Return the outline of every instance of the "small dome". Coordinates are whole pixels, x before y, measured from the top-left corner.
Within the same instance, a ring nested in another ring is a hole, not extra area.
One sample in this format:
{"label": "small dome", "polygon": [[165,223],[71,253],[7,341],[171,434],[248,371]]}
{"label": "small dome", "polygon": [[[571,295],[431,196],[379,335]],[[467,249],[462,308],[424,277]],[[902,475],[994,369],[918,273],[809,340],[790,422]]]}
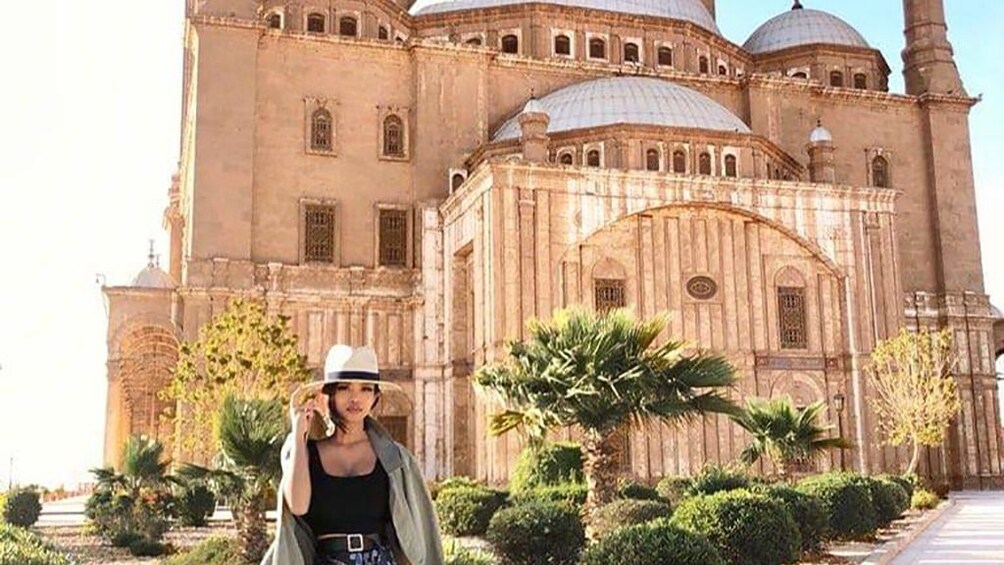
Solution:
{"label": "small dome", "polygon": [[810,143],[832,142],[833,140],[832,133],[821,125],[820,121],[810,135]]}
{"label": "small dome", "polygon": [[[576,84],[555,91],[537,101],[550,118],[548,134],[619,124],[664,126],[744,133],[752,132],[747,125],[727,109],[701,93],[665,80],[637,77],[615,77],[593,80]],[[517,118],[510,118],[497,130],[492,140],[498,141],[519,138],[520,130]]]}
{"label": "small dome", "polygon": [[771,19],[756,29],[743,46],[745,50],[753,54],[761,54],[803,45],[826,44],[866,48],[871,48],[863,36],[849,24],[838,17],[823,11],[802,8],[797,1],[795,8]]}
{"label": "small dome", "polygon": [[151,288],[161,288],[166,289],[175,288],[175,284],[170,275],[154,264],[150,264],[136,275],[132,282],[132,287]]}
{"label": "small dome", "polygon": [[538,3],[576,7],[637,15],[661,17],[691,22],[717,35],[721,35],[714,19],[700,0],[434,0],[433,2],[411,11],[413,15],[426,15],[438,13],[499,7],[513,5]]}

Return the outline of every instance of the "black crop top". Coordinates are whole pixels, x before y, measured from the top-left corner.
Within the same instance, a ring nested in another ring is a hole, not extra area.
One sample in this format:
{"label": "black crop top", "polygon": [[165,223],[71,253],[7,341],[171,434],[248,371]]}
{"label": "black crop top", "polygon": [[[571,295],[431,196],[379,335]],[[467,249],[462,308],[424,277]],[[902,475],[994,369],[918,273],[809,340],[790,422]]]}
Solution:
{"label": "black crop top", "polygon": [[308,511],[303,517],[316,537],[327,534],[340,533],[383,534],[390,519],[389,498],[389,479],[378,458],[372,472],[366,475],[347,477],[338,477],[327,474],[322,466],[316,442],[308,440],[309,465],[311,488],[311,498]]}

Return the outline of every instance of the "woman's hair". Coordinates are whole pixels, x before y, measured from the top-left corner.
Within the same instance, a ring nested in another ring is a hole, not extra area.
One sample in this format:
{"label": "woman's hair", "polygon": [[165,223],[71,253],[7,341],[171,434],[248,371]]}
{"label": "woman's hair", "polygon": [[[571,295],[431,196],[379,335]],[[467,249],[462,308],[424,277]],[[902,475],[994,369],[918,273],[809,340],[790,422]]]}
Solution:
{"label": "woman's hair", "polygon": [[[328,396],[328,412],[329,418],[334,426],[341,432],[345,432],[345,426],[342,417],[338,413],[334,399],[337,383],[329,383],[322,388],[322,393]],[[375,398],[370,410],[372,411],[378,404],[380,400],[381,394],[379,385],[374,385]]]}

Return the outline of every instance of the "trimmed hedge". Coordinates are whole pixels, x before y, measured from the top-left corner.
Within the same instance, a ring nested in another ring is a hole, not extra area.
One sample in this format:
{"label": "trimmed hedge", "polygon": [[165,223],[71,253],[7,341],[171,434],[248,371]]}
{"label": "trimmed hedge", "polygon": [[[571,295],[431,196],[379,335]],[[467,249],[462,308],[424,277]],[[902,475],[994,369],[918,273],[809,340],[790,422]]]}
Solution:
{"label": "trimmed hedge", "polygon": [[827,515],[821,503],[816,497],[786,486],[778,485],[760,487],[754,491],[763,493],[784,503],[791,514],[799,530],[801,541],[801,547],[803,551],[811,551],[819,548],[823,540],[827,538],[828,524]]}
{"label": "trimmed hedge", "polygon": [[919,510],[927,510],[935,508],[940,504],[940,498],[933,492],[926,489],[919,489],[914,492],[911,501],[911,508]]}
{"label": "trimmed hedge", "polygon": [[53,546],[45,542],[40,536],[26,529],[9,524],[0,523],[0,565],[68,565],[68,559],[57,551]]}
{"label": "trimmed hedge", "polygon": [[908,499],[912,497],[915,487],[914,480],[917,480],[916,475],[913,475],[913,480],[904,475],[886,474],[882,474],[875,477],[880,480],[886,480],[894,482],[904,490]]}
{"label": "trimmed hedge", "polygon": [[488,488],[486,485],[466,476],[453,476],[430,485],[430,494],[433,500],[437,498],[439,493],[445,490],[456,488]]}
{"label": "trimmed hedge", "polygon": [[692,479],[688,477],[666,476],[659,481],[655,488],[660,497],[668,501],[671,505],[675,506],[686,497],[691,487]]}
{"label": "trimmed hedge", "polygon": [[671,524],[666,519],[659,519],[645,524],[630,526],[614,531],[586,549],[579,565],[640,564],[645,563],[683,565],[725,565],[714,546],[702,535],[688,531]]}
{"label": "trimmed hedge", "polygon": [[706,535],[725,561],[734,565],[775,565],[797,562],[800,556],[801,538],[798,527],[784,503],[766,495],[740,489],[720,492],[710,495],[700,495],[684,500],[674,513],[671,522],[689,531]]}
{"label": "trimmed hedge", "polygon": [[508,565],[575,565],[585,542],[584,528],[577,511],[565,504],[541,502],[533,502],[499,510],[491,520],[485,537],[502,562]]}
{"label": "trimmed hedge", "polygon": [[172,556],[165,561],[163,565],[248,565],[241,557],[241,552],[237,539],[218,537],[212,537],[203,541],[188,551]]}
{"label": "trimmed hedge", "polygon": [[39,491],[31,489],[15,489],[6,493],[2,511],[3,521],[16,526],[27,527],[34,525],[39,518],[42,508]]}
{"label": "trimmed hedge", "polygon": [[874,477],[862,477],[862,480],[869,490],[876,513],[877,522],[879,526],[886,526],[903,514],[909,507],[909,500],[904,489],[895,482]]}
{"label": "trimmed hedge", "polygon": [[580,507],[584,505],[586,501],[588,493],[588,488],[586,485],[577,483],[566,483],[566,484],[538,487],[531,490],[513,494],[511,499],[514,504],[519,504],[538,501],[545,502],[557,502],[576,507]]}
{"label": "trimmed hedge", "polygon": [[846,473],[830,473],[806,478],[798,483],[797,490],[816,497],[822,505],[827,516],[828,526],[831,536],[838,538],[854,538],[868,535],[874,532],[877,527],[877,518],[875,508],[872,502],[869,488],[860,480],[860,476]]}
{"label": "trimmed hedge", "polygon": [[496,492],[483,488],[451,488],[446,490],[442,490],[434,503],[442,531],[450,535],[463,536],[480,535],[484,534],[493,515],[504,503],[504,498]]}
{"label": "trimmed hedge", "polygon": [[623,481],[618,485],[617,494],[621,499],[642,500],[652,500],[659,501],[663,499],[659,494],[656,489],[645,484],[632,481]]}
{"label": "trimmed hedge", "polygon": [[693,478],[687,492],[689,496],[704,494],[708,495],[720,492],[748,488],[751,484],[750,477],[744,473],[723,467],[713,465],[709,465]]}
{"label": "trimmed hedge", "polygon": [[445,565],[495,565],[496,563],[490,554],[479,551],[464,548],[457,540],[444,539],[443,542]]}
{"label": "trimmed hedge", "polygon": [[616,501],[598,508],[592,516],[590,524],[596,536],[601,537],[621,527],[642,524],[660,518],[668,518],[672,511],[668,503],[662,501],[625,499]]}
{"label": "trimmed hedge", "polygon": [[513,493],[520,493],[540,487],[583,482],[583,459],[579,444],[567,442],[547,443],[535,449],[527,447],[519,454],[516,465],[510,480],[510,488]]}

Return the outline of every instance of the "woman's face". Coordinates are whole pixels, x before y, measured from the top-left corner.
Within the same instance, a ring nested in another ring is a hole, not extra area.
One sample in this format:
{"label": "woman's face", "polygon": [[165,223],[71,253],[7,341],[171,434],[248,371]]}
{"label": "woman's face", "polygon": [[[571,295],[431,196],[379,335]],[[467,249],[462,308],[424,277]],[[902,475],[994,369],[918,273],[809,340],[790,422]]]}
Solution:
{"label": "woman's face", "polygon": [[361,423],[371,412],[377,398],[377,390],[375,385],[367,383],[350,382],[336,384],[328,406],[336,410],[338,416],[347,423]]}

